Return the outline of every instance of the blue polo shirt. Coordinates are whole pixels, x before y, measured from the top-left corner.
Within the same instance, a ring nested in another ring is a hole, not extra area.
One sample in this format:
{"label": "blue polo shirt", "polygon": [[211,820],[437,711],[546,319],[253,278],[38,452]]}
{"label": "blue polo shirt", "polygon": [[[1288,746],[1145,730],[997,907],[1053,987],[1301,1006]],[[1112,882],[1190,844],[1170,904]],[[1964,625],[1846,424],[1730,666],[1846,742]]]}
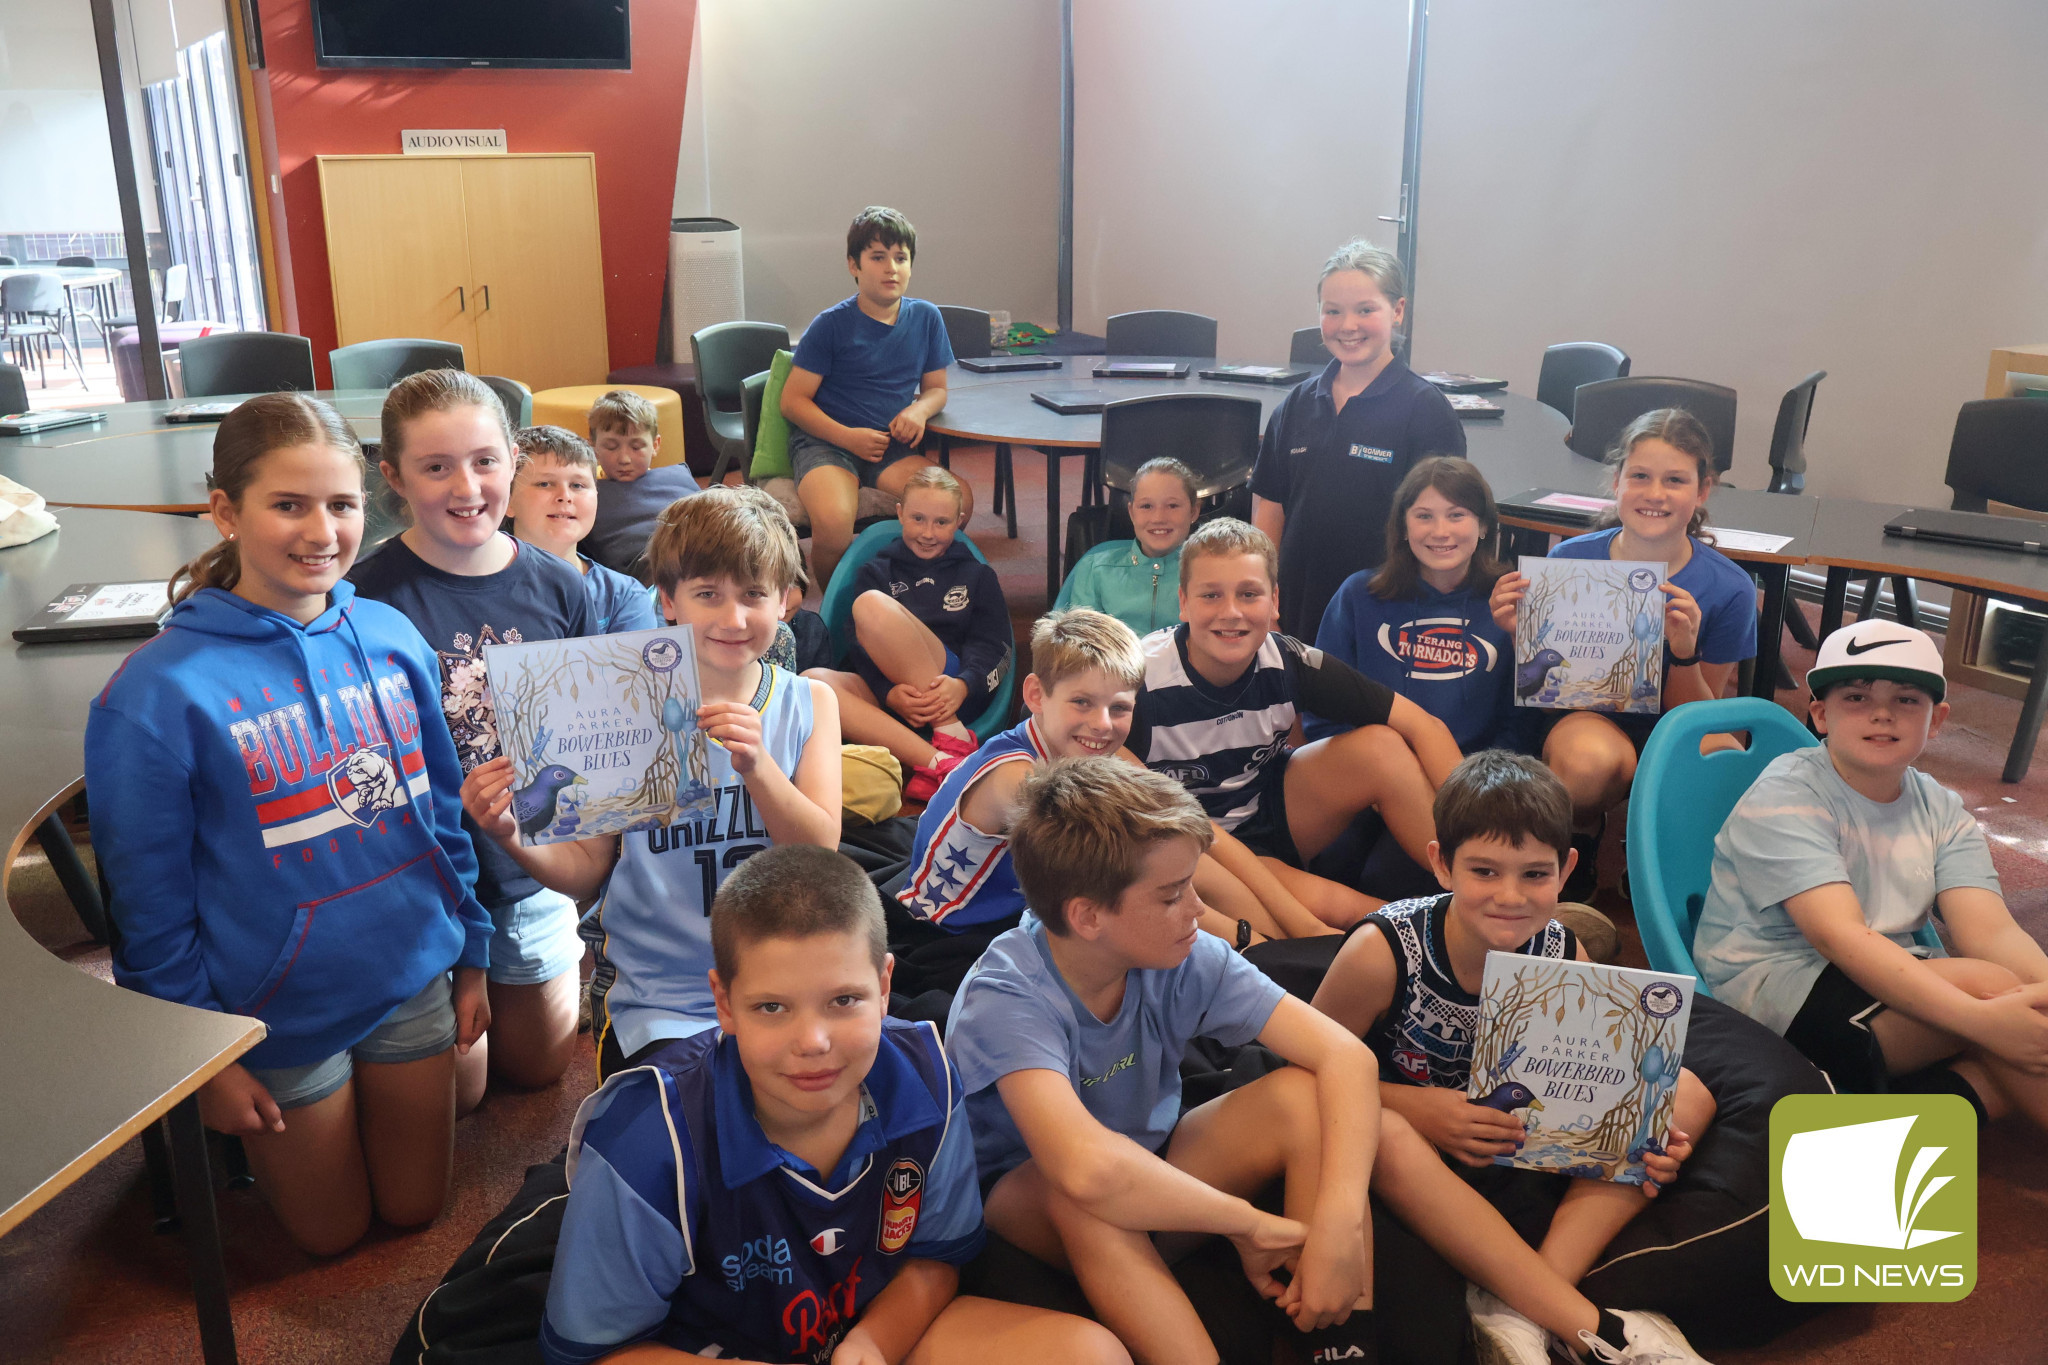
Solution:
{"label": "blue polo shirt", "polygon": [[1253,494],[1284,506],[1286,518],[1280,554],[1281,629],[1301,639],[1313,638],[1331,597],[1351,574],[1384,561],[1384,529],[1399,482],[1417,461],[1430,455],[1466,455],[1465,430],[1443,394],[1396,358],[1366,389],[1337,410],[1330,391],[1341,365],[1334,358],[1318,375],[1296,386],[1271,415],[1252,478]]}
{"label": "blue polo shirt", "polygon": [[765,1361],[824,1360],[904,1262],[922,1258],[960,1265],[977,1255],[985,1237],[972,1141],[959,1083],[932,1025],[890,1020],[861,1090],[862,1121],[834,1171],[823,1174],[769,1140],[756,1117],[751,1086],[732,1039],[715,1030],[672,1043],[641,1066],[619,1073],[583,1103],[572,1126],[567,1161],[570,1185],[540,1339],[543,1358],[555,1365],[584,1365],[629,1344],[651,1339],[687,1353]]}
{"label": "blue polo shirt", "polygon": [[954,359],[941,315],[935,305],[922,299],[903,298],[895,325],[880,323],[860,310],[856,295],[823,311],[814,319],[794,351],[793,365],[822,377],[814,401],[830,418],[846,426],[882,430],[918,395],[922,374],[947,367]]}

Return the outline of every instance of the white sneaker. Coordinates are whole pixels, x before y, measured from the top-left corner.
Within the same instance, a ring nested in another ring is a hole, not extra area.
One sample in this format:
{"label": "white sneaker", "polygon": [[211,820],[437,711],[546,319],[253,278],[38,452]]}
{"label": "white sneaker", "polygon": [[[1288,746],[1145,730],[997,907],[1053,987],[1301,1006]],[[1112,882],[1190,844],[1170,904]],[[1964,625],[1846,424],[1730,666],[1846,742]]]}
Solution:
{"label": "white sneaker", "polygon": [[1628,1347],[1620,1352],[1592,1332],[1581,1330],[1578,1336],[1588,1356],[1606,1365],[1651,1365],[1711,1365],[1694,1351],[1676,1326],[1663,1315],[1646,1311],[1611,1310],[1623,1321]]}
{"label": "white sneaker", "polygon": [[1549,1365],[1548,1333],[1530,1319],[1507,1305],[1492,1293],[1475,1284],[1468,1284],[1467,1305],[1474,1329],[1481,1365]]}

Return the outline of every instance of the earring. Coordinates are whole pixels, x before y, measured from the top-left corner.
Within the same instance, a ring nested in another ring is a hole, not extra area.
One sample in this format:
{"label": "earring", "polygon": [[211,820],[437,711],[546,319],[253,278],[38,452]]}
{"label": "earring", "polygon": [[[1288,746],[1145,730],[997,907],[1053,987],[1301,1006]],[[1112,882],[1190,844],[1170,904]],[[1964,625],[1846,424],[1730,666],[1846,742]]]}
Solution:
{"label": "earring", "polygon": [[225,536],[227,541],[233,543],[236,539],[236,534],[231,532]]}

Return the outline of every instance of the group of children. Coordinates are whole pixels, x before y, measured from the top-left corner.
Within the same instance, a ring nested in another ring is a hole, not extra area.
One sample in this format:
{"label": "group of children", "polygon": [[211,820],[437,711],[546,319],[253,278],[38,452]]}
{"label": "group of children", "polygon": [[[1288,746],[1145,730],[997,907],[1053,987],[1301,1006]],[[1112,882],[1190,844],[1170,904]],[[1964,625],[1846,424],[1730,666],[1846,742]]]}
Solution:
{"label": "group of children", "polygon": [[[541,1340],[547,1359],[947,1360],[1205,1361],[1218,1354],[1174,1271],[1193,1242],[1223,1235],[1317,1364],[1375,1358],[1370,1193],[1471,1282],[1470,1312],[1489,1359],[1698,1360],[1668,1319],[1592,1303],[1575,1287],[1613,1236],[1679,1175],[1716,1102],[1689,1071],[1643,1188],[1494,1167],[1522,1138],[1516,1118],[1464,1102],[1485,952],[1587,958],[1567,902],[1632,774],[1641,736],[1605,717],[1571,713],[1540,731],[1508,694],[1520,580],[1486,555],[1498,514],[1476,468],[1409,447],[1441,436],[1387,346],[1404,304],[1388,260],[1347,247],[1319,285],[1331,364],[1277,415],[1255,484],[1261,528],[1199,513],[1187,470],[1155,460],[1134,486],[1136,541],[1103,547],[1032,634],[1022,722],[979,744],[969,729],[1011,665],[1001,592],[955,536],[971,510],[964,485],[912,455],[942,363],[832,439],[804,422],[882,375],[869,293],[901,299],[913,248],[885,221],[848,246],[858,292],[785,408],[818,445],[803,480],[839,497],[877,465],[903,496],[902,538],[861,572],[852,670],[797,663],[805,571],[795,530],[770,497],[724,486],[663,500],[652,413],[608,397],[587,443],[553,427],[514,433],[489,388],[454,370],[411,376],[386,399],[381,474],[408,509],[407,528],[361,563],[366,464],[349,426],[317,399],[274,393],[241,404],[216,436],[212,514],[224,541],[181,572],[167,629],[128,658],[91,709],[86,746],[96,848],[112,890],[120,983],[164,998],[263,1019],[267,1038],[200,1091],[206,1123],[243,1138],[260,1187],[291,1237],[315,1254],[345,1250],[371,1222],[427,1223],[446,1201],[456,1116],[481,1098],[487,1069],[520,1086],[559,1079],[574,1051],[582,902],[598,964],[589,990],[601,1079],[569,1137],[571,1186]],[[1780,1032],[1847,1089],[1943,1089],[2048,1124],[2048,958],[2005,909],[1983,837],[1958,799],[1910,766],[1946,714],[1939,654],[1918,631],[1867,621],[1829,638],[1810,680],[1823,745],[1776,760],[1722,828],[1696,955],[1715,994]],[[521,844],[479,652],[485,644],[641,629],[658,617],[694,629],[719,821],[534,847]],[[1700,534],[1713,468],[1697,422],[1670,411],[1632,425],[1614,455],[1618,524],[1554,551],[1667,562],[1666,707],[1718,695],[1754,640],[1754,592]],[[841,735],[892,747],[928,799],[898,900],[909,918],[980,948],[939,1027],[888,1019],[892,965],[880,895],[839,845]],[[1325,457],[1349,460],[1388,528],[1380,564],[1331,578],[1305,478]],[[1078,1281],[1096,1321],[957,1292],[988,1231]],[[1440,889],[1390,903],[1307,865],[1362,824]],[[1190,1040],[1263,1044],[1291,1064],[1183,1113],[1179,1064]],[[1313,1007],[1287,995],[1243,954],[1263,940],[1314,936],[1336,947]],[[1553,1181],[1557,1210],[1533,1247],[1494,1210],[1494,1181]],[[1947,926],[1955,957],[1915,955],[1930,908]],[[1324,583],[1316,646],[1282,632]]]}

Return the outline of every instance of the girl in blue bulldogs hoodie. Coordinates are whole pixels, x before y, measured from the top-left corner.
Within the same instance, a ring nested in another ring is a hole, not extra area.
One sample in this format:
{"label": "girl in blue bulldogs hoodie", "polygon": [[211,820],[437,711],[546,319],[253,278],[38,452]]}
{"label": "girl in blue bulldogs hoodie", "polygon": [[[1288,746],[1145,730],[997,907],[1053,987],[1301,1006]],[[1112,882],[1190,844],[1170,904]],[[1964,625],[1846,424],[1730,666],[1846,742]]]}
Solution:
{"label": "girl in blue bulldogs hoodie", "polygon": [[[1445,723],[1464,754],[1495,747],[1532,752],[1534,737],[1526,710],[1515,707],[1513,638],[1494,623],[1488,604],[1490,590],[1505,569],[1487,552],[1499,522],[1489,485],[1476,467],[1460,457],[1432,457],[1418,462],[1398,485],[1386,530],[1386,556],[1380,568],[1352,574],[1329,601],[1316,638],[1317,647],[1412,700]],[[1311,740],[1342,728],[1312,716],[1305,727]]]}
{"label": "girl in blue bulldogs hoodie", "polygon": [[400,1226],[431,1221],[444,1203],[452,1158],[455,1046],[468,1047],[489,1022],[483,981],[492,925],[471,892],[477,865],[459,821],[460,769],[438,706],[438,669],[423,640],[397,610],[356,597],[343,577],[362,539],[364,465],[354,435],[330,406],[284,392],[251,399],[222,421],[216,439],[211,513],[225,540],[181,572],[177,604],[163,632],[126,659],[90,709],[85,761],[96,849],[111,886],[120,985],[188,1006],[250,1016],[266,1025],[266,1038],[199,1092],[208,1126],[243,1137],[260,1186],[291,1237],[310,1253],[335,1254],[363,1236],[372,1211]]}

